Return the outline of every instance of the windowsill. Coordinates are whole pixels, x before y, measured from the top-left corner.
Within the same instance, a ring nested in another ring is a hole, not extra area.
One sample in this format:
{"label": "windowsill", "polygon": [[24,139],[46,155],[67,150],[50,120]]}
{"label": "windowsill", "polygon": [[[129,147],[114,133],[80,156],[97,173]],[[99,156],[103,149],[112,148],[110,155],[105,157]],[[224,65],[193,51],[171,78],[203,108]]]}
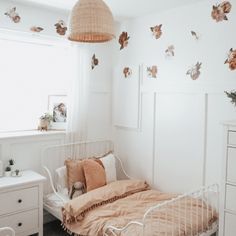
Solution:
{"label": "windowsill", "polygon": [[60,134],[64,134],[67,132],[64,130],[50,130],[46,131],[32,130],[28,130],[26,131],[20,131],[4,132],[0,133],[0,139],[18,138],[25,137],[32,137],[43,136],[47,136]]}

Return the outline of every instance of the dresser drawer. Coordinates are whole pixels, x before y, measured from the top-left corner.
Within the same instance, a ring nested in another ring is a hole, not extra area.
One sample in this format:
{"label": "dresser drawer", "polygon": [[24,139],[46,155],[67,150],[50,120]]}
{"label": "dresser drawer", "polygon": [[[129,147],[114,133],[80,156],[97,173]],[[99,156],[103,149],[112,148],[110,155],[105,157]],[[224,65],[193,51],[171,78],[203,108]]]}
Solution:
{"label": "dresser drawer", "polygon": [[236,145],[236,132],[234,131],[229,131],[228,134],[228,144],[231,145]]}
{"label": "dresser drawer", "polygon": [[236,183],[236,148],[228,148],[228,152],[227,169],[227,182],[232,182]]}
{"label": "dresser drawer", "polygon": [[236,188],[235,186],[227,185],[226,188],[226,209],[233,211],[235,211],[236,213]]}
{"label": "dresser drawer", "polygon": [[225,216],[225,223],[224,236],[235,236],[236,234],[236,215],[234,215],[226,213]]}
{"label": "dresser drawer", "polygon": [[8,214],[11,213],[24,210],[28,210],[32,208],[37,208],[38,206],[38,187],[34,187],[30,188],[18,190],[1,193],[0,195],[0,215]]}
{"label": "dresser drawer", "polygon": [[14,229],[16,233],[16,234],[20,234],[23,232],[29,232],[35,230],[37,233],[37,229],[39,228],[38,210],[36,209],[37,210],[33,210],[20,213],[8,216],[2,217],[0,217],[0,227],[10,227]]}

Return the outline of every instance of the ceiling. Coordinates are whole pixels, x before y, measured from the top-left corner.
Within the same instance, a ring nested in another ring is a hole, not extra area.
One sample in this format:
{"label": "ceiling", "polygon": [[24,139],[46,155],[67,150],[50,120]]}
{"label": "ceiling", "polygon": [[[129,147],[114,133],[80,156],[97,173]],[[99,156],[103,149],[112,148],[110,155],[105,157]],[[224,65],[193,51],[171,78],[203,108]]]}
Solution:
{"label": "ceiling", "polygon": [[[116,19],[123,18],[130,18],[142,16],[153,12],[158,12],[185,5],[199,2],[199,0],[104,0],[108,5],[111,9]],[[35,3],[49,7],[53,7],[70,11],[77,0],[17,0],[18,2],[22,2]]]}

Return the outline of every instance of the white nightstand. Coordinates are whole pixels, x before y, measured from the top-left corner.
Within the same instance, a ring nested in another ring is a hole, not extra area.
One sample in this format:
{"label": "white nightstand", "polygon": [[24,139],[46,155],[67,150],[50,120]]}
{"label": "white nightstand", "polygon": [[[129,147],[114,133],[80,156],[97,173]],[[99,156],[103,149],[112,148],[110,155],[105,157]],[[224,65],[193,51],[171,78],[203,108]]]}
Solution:
{"label": "white nightstand", "polygon": [[26,236],[38,233],[39,236],[43,236],[43,183],[46,179],[38,173],[31,171],[21,171],[22,177],[4,177],[0,178],[0,227],[4,227],[8,226],[14,229],[16,233],[16,236]]}

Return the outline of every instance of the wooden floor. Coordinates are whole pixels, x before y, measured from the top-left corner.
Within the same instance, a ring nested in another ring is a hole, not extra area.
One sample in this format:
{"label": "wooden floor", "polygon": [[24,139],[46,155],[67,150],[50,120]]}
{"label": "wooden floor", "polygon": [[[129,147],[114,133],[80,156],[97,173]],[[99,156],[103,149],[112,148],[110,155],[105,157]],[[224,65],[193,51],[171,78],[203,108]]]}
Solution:
{"label": "wooden floor", "polygon": [[56,220],[57,221],[53,221],[49,223],[45,224],[44,225],[43,235],[46,236],[68,236],[69,234],[67,233],[62,229],[61,222]]}

